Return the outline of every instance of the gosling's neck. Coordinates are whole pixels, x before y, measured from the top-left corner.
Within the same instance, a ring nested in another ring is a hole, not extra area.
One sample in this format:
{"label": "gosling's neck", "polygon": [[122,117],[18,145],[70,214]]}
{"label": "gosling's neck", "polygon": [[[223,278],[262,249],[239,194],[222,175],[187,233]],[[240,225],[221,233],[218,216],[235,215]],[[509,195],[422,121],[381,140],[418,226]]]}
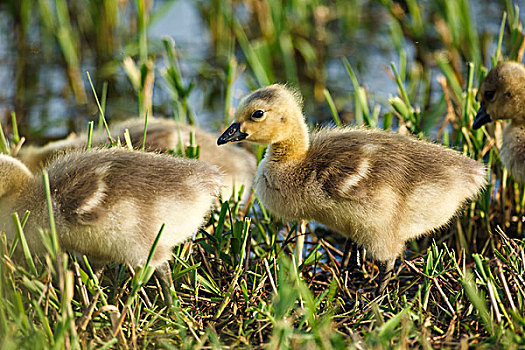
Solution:
{"label": "gosling's neck", "polygon": [[511,132],[516,133],[516,132],[520,134],[525,133],[525,119],[513,119],[515,120],[510,120],[505,126],[504,128],[505,132]]}
{"label": "gosling's neck", "polygon": [[503,135],[501,147],[513,147],[515,146],[524,147],[521,145],[525,145],[525,122],[515,121],[517,120],[512,120],[504,127],[503,131]]}
{"label": "gosling's neck", "polygon": [[284,162],[303,159],[305,157],[309,147],[309,133],[306,124],[303,122],[287,137],[280,141],[274,143],[270,145],[267,151],[269,161],[274,162]]}
{"label": "gosling's neck", "polygon": [[524,128],[525,126],[525,116],[523,116],[519,119],[516,119],[512,120],[507,124],[510,125],[514,128]]}

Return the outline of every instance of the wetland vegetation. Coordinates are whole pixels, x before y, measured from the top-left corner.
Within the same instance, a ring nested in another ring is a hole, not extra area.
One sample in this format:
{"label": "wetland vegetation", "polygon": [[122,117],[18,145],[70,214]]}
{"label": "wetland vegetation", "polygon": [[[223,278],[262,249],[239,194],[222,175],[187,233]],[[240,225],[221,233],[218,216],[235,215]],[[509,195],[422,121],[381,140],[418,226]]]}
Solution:
{"label": "wetland vegetation", "polygon": [[[385,296],[374,298],[378,267],[368,261],[360,273],[350,276],[339,270],[344,240],[314,223],[303,226],[273,218],[252,194],[245,204],[239,196],[221,201],[195,239],[174,249],[172,269],[174,304],[168,311],[159,300],[160,288],[146,268],[137,271],[122,265],[111,265],[99,280],[80,258],[60,253],[53,244],[53,229],[44,234],[50,254],[39,262],[26,252],[26,266],[13,262],[11,244],[0,238],[0,345],[1,349],[38,348],[301,348],[323,349],[412,347],[429,348],[521,348],[525,346],[525,188],[510,177],[498,156],[502,123],[497,122],[477,131],[471,128],[479,103],[475,96],[481,79],[496,62],[506,59],[522,61],[525,48],[523,23],[525,3],[519,1],[395,0],[163,0],[5,0],[0,2],[0,78],[4,88],[0,93],[0,152],[12,154],[27,143],[38,144],[65,137],[69,132],[86,132],[90,121],[102,129],[105,120],[115,121],[138,115],[164,116],[198,125],[218,135],[230,123],[239,98],[249,91],[278,81],[299,87],[305,98],[305,112],[310,124],[363,125],[407,133],[452,147],[488,166],[489,185],[477,201],[464,205],[460,215],[433,236],[409,244]],[[195,156],[199,154],[194,144],[174,152]],[[304,247],[296,247],[297,235],[305,234]],[[260,160],[264,149],[252,148]]]}

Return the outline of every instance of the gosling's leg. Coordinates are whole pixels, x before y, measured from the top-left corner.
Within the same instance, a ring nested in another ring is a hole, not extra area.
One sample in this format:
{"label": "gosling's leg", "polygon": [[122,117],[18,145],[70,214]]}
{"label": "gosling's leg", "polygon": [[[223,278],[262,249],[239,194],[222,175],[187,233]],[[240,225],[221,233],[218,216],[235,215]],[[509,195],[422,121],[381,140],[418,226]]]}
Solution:
{"label": "gosling's leg", "polygon": [[161,286],[165,305],[170,307],[171,303],[171,295],[170,290],[173,284],[170,263],[167,261],[162,264],[156,268],[155,273],[158,279]]}
{"label": "gosling's leg", "polygon": [[378,287],[376,291],[376,296],[381,296],[379,295],[385,294],[384,293],[393,273],[395,263],[395,259],[393,259],[386,262],[383,262],[379,263],[379,268]]}
{"label": "gosling's leg", "polygon": [[350,250],[353,249],[353,242],[348,238],[347,237],[345,244],[345,246],[341,264],[341,268],[342,270],[346,270],[347,269],[349,264],[350,256],[353,255],[353,250],[351,253]]}
{"label": "gosling's leg", "polygon": [[353,242],[352,254],[351,254],[349,263],[348,267],[350,271],[357,271],[361,270],[363,262],[363,253],[364,249]]}
{"label": "gosling's leg", "polygon": [[300,220],[299,225],[299,229],[297,233],[296,242],[295,254],[297,265],[298,266],[302,264],[303,260],[303,252],[305,239],[306,231],[306,224],[307,224],[306,220]]}
{"label": "gosling's leg", "polygon": [[354,272],[361,269],[363,261],[362,256],[362,248],[360,247],[354,242],[351,239],[347,238],[341,266],[343,270],[347,270],[351,272]]}

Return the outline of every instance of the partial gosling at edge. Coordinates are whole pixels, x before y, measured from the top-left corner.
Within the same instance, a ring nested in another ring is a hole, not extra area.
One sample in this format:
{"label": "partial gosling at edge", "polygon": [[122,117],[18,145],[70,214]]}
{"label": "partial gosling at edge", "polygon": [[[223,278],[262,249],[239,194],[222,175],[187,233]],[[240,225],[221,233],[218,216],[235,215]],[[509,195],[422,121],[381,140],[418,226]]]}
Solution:
{"label": "partial gosling at edge", "polygon": [[525,185],[525,66],[517,62],[507,61],[499,64],[491,70],[481,83],[479,94],[481,105],[473,124],[473,129],[478,129],[483,125],[490,122],[494,119],[509,119],[510,121],[504,128],[500,152],[501,160],[515,180]]}
{"label": "partial gosling at edge", "polygon": [[[201,226],[221,187],[221,174],[217,167],[200,161],[150,153],[114,149],[95,149],[83,152],[74,152],[58,157],[47,165],[55,220],[60,248],[66,251],[85,255],[96,265],[103,265],[110,262],[125,263],[136,266],[145,264],[151,247],[162,225],[166,224],[150,265],[155,268],[163,289],[165,302],[170,303],[171,272],[169,264],[173,247],[189,238]],[[46,251],[38,232],[39,228],[49,229],[49,221],[41,172],[33,175],[21,161],[6,155],[0,155],[0,231],[5,231],[10,242],[15,238],[15,228],[10,214],[16,212],[21,217],[27,209],[31,212],[24,230],[31,252],[42,256]]]}
{"label": "partial gosling at edge", "polygon": [[[230,198],[234,190],[238,191],[243,184],[245,196],[250,191],[256,167],[256,161],[254,155],[242,148],[231,145],[225,148],[217,146],[215,136],[194,126],[168,119],[148,117],[145,150],[155,152],[164,153],[171,149],[177,148],[180,143],[186,146],[189,142],[189,135],[191,131],[195,132],[196,141],[200,148],[200,155],[199,160],[218,166],[224,175],[221,192],[224,199]],[[26,146],[22,147],[18,156],[28,167],[33,172],[41,169],[42,165],[46,165],[54,156],[75,150],[86,149],[87,143],[87,134],[83,133],[78,135],[70,135],[67,139],[52,142],[42,147]],[[125,129],[129,130],[130,136],[134,149],[141,149],[143,141],[144,125],[144,118],[133,118],[110,125],[110,132],[113,138],[119,138],[123,143]],[[106,130],[98,130],[93,133],[92,145],[101,147],[107,140]]]}
{"label": "partial gosling at edge", "polygon": [[245,140],[269,146],[263,159],[258,166],[254,182],[255,191],[265,207],[278,216],[289,219],[313,219],[349,238],[366,249],[368,254],[381,263],[380,268],[381,273],[377,292],[382,293],[387,285],[396,259],[404,250],[405,242],[431,232],[447,224],[463,202],[476,196],[486,183],[486,171],[483,165],[450,149],[409,137],[377,130],[344,128],[318,130],[309,135],[302,110],[302,102],[299,94],[282,85],[272,85],[252,92],[240,102],[235,115],[235,122],[218,138],[218,144]]}

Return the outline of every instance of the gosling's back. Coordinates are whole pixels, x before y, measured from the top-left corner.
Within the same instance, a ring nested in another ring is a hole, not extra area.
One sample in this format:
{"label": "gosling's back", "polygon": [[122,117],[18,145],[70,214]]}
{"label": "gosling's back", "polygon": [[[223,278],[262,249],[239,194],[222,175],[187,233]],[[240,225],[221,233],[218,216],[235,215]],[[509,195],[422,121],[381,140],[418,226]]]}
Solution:
{"label": "gosling's back", "polygon": [[[224,175],[222,195],[227,198],[231,196],[234,186],[245,185],[247,192],[251,186],[256,166],[255,157],[249,152],[232,144],[225,147],[218,147],[215,140],[215,136],[196,127],[186,124],[167,119],[150,117],[148,120],[145,147],[146,151],[165,153],[171,149],[176,149],[181,145],[186,146],[189,142],[190,131],[195,133],[196,142],[200,147],[200,160],[219,166]],[[20,159],[33,171],[40,169],[42,165],[45,165],[58,154],[62,154],[76,150],[85,149],[87,145],[87,134],[72,135],[64,140],[53,142],[41,148],[21,148]],[[134,150],[142,148],[144,131],[144,120],[140,118],[133,118],[111,125],[110,131],[113,138],[119,138],[123,143],[125,130],[128,129]],[[93,133],[92,145],[101,146],[108,141],[107,133],[103,130]]]}

